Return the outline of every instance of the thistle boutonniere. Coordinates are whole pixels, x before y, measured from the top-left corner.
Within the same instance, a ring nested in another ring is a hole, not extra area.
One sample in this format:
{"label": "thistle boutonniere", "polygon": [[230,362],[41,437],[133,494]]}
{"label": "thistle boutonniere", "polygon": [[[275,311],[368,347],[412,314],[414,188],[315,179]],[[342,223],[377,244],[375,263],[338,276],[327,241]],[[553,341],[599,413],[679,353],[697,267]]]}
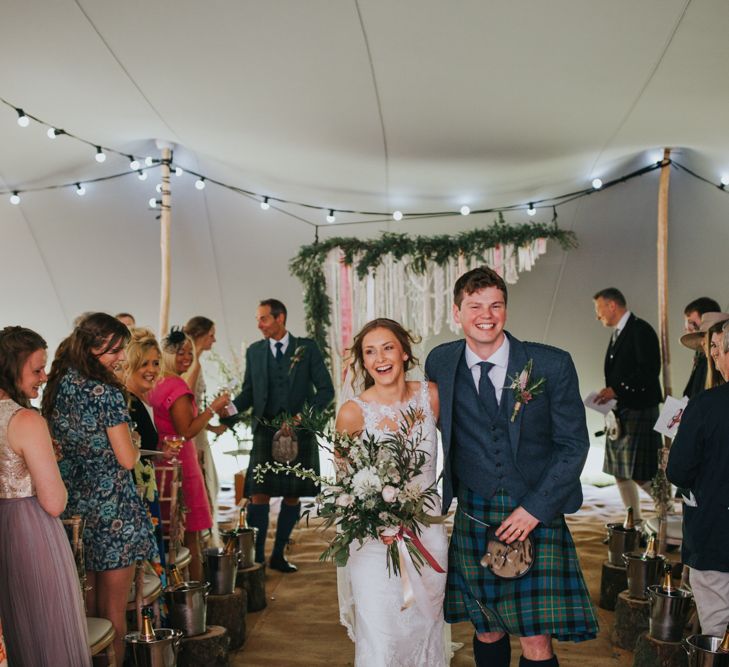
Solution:
{"label": "thistle boutonniere", "polygon": [[305,346],[301,345],[294,350],[290,363],[289,370],[289,374],[291,374],[296,366],[302,359],[305,351]]}
{"label": "thistle boutonniere", "polygon": [[546,380],[544,377],[532,381],[531,377],[533,362],[530,358],[526,365],[519,375],[508,378],[513,381],[509,388],[514,392],[515,403],[511,417],[511,421],[514,422],[518,413],[522,406],[530,401],[536,396],[543,391],[543,386]]}

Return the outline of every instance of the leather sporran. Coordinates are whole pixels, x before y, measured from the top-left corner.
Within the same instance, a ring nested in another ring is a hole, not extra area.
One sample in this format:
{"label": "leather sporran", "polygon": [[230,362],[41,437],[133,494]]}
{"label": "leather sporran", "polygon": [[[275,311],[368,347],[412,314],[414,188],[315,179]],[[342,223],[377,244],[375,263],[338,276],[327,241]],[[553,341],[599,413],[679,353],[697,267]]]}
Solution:
{"label": "leather sporran", "polygon": [[273,460],[279,463],[286,464],[290,463],[298,458],[299,448],[298,438],[294,430],[288,426],[284,426],[274,434],[272,442],[272,456]]}
{"label": "leather sporran", "polygon": [[605,416],[605,431],[607,438],[614,441],[620,439],[623,431],[621,422],[616,410],[610,410]]}
{"label": "leather sporran", "polygon": [[528,573],[534,563],[535,555],[535,541],[530,533],[524,541],[515,540],[512,544],[507,544],[496,537],[496,528],[489,527],[487,531],[487,543],[486,552],[480,562],[481,566],[488,568],[492,573],[501,578],[508,579],[517,579]]}

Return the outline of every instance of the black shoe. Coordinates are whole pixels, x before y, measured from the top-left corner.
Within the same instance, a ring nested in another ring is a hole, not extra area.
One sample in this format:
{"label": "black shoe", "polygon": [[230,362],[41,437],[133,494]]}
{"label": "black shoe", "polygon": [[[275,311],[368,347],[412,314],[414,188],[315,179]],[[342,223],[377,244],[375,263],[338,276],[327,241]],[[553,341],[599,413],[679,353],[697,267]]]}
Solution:
{"label": "black shoe", "polygon": [[287,560],[283,555],[272,555],[269,562],[269,566],[271,569],[279,571],[285,573],[291,573],[295,572],[299,569]]}

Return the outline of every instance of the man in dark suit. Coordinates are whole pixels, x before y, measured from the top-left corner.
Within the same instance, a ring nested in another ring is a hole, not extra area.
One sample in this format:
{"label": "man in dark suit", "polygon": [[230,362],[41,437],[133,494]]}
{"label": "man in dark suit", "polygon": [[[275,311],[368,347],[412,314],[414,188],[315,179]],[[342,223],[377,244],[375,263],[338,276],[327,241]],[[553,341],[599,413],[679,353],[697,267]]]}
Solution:
{"label": "man in dark suit", "polygon": [[606,437],[605,455],[603,471],[614,476],[625,507],[632,507],[636,520],[640,520],[639,485],[650,495],[650,486],[658,468],[658,453],[661,446],[660,435],[652,429],[659,415],[659,403],[663,400],[659,377],[661,362],[658,337],[650,324],[638,318],[628,310],[625,298],[618,289],[611,287],[597,292],[593,298],[597,320],[613,331],[604,362],[605,386],[598,394],[597,401],[603,403],[613,399],[617,400],[615,411],[620,427],[618,438]]}
{"label": "man in dark suit", "polygon": [[[256,312],[257,326],[265,338],[247,348],[245,373],[241,391],[233,401],[239,412],[253,408],[253,443],[247,474],[246,484],[251,497],[247,510],[247,520],[249,525],[258,529],[256,545],[256,562],[264,562],[266,536],[269,520],[269,505],[271,496],[282,496],[283,500],[278,520],[274,545],[269,564],[271,568],[287,573],[296,571],[296,567],[285,558],[284,549],[300,514],[299,497],[317,495],[317,486],[309,480],[302,480],[292,475],[267,473],[262,483],[255,480],[253,470],[257,465],[272,462],[272,440],[276,430],[269,425],[274,418],[285,414],[291,416],[300,415],[307,405],[319,410],[325,410],[331,405],[334,395],[332,381],[319,349],[312,339],[292,336],[286,329],[287,310],[284,304],[276,299],[268,299],[260,302]],[[308,433],[298,432],[299,455],[291,464],[301,463],[302,467],[319,471],[319,458],[316,440]]]}
{"label": "man in dark suit", "polygon": [[[703,634],[722,636],[729,620],[729,483],[729,421],[726,417],[726,411],[729,406],[729,383],[704,391],[692,398],[683,414],[677,435],[671,447],[666,471],[668,479],[681,488],[684,496],[682,560],[690,568],[689,577]],[[729,379],[729,325],[725,323],[717,366],[725,379]]]}
{"label": "man in dark suit", "polygon": [[[685,322],[684,330],[686,335],[699,332],[702,317],[705,313],[714,312],[720,312],[719,304],[714,300],[708,297],[700,297],[687,304],[684,310]],[[708,362],[704,348],[702,346],[695,350],[691,373],[682,394],[690,399],[706,388],[706,377],[708,369]]]}
{"label": "man in dark suit", "polygon": [[[443,511],[447,511],[454,496],[459,500],[449,552],[449,567],[444,616],[449,623],[469,621],[475,626],[473,646],[477,666],[506,667],[510,664],[509,634],[519,635],[522,649],[521,666],[558,666],[551,639],[579,641],[595,637],[597,621],[563,514],[578,511],[583,499],[579,478],[590,446],[574,365],[568,353],[545,345],[521,342],[505,330],[507,291],[503,278],[486,266],[461,275],[454,288],[453,319],[462,326],[465,339],[440,345],[428,355],[425,368],[428,379],[438,384],[444,468]],[[478,563],[487,551],[487,527],[497,528],[498,538],[508,543],[533,537],[536,557],[531,569],[519,579],[504,579]],[[515,387],[522,379],[522,390]]]}

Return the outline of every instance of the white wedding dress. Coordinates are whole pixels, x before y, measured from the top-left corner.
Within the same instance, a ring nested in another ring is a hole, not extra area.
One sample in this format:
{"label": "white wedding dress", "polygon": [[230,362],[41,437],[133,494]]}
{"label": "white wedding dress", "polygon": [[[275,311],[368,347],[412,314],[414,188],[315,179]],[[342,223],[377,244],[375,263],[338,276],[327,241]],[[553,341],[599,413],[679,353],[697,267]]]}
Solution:
{"label": "white wedding dress", "polygon": [[[403,588],[400,576],[389,575],[386,565],[386,546],[378,540],[370,539],[361,548],[358,542],[351,544],[348,565],[339,569],[340,621],[346,626],[350,637],[355,643],[355,667],[442,667],[450,662],[450,641],[446,643],[443,610],[446,575],[437,572],[426,564],[421,567],[420,579],[424,587],[416,587],[416,602],[402,611]],[[391,431],[384,424],[402,420],[402,413],[411,408],[421,408],[425,416],[420,447],[429,455],[421,475],[417,479],[424,488],[436,481],[437,434],[435,421],[430,406],[427,382],[423,382],[419,391],[406,405],[389,406],[366,402],[357,397],[353,399],[363,412],[365,431],[374,436],[382,436]],[[434,524],[422,530],[421,541],[443,570],[447,570],[447,535],[443,524]],[[440,515],[440,500],[428,513]],[[421,595],[417,600],[418,588]]]}

